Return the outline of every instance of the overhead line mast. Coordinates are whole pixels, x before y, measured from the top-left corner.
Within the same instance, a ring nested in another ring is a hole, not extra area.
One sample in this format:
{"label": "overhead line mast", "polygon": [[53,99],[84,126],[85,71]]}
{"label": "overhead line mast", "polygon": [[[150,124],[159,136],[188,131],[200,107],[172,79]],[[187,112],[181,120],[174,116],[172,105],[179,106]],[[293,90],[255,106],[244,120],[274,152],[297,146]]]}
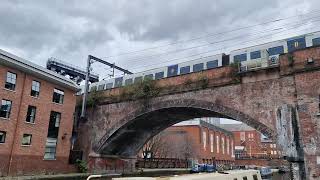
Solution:
{"label": "overhead line mast", "polygon": [[115,65],[114,63],[110,63],[106,61],[91,55],[88,55],[87,61],[86,76],[85,83],[85,87],[84,92],[82,105],[81,118],[84,119],[86,115],[85,116],[86,106],[87,98],[89,86],[89,82],[90,74],[91,64],[95,61],[96,61],[103,64],[108,66],[112,68],[113,68],[113,73],[115,68],[116,69],[123,72],[125,74],[134,74],[128,70],[127,70]]}

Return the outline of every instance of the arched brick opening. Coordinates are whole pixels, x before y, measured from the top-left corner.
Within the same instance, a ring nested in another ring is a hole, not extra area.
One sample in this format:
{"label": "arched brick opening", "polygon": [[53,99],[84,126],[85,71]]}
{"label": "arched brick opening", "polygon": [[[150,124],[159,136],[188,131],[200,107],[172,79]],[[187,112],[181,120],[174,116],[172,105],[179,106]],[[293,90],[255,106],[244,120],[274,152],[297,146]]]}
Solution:
{"label": "arched brick opening", "polygon": [[271,137],[274,137],[274,131],[267,126],[245,114],[237,110],[228,108],[221,105],[206,101],[190,99],[182,99],[180,100],[168,100],[154,103],[150,102],[121,119],[117,125],[113,127],[113,131],[105,134],[94,147],[95,152],[100,154],[109,155],[125,156],[126,157],[135,156],[145,143],[151,138],[160,132],[176,123],[187,120],[200,117],[221,117],[233,119],[240,121],[256,129],[262,133]]}

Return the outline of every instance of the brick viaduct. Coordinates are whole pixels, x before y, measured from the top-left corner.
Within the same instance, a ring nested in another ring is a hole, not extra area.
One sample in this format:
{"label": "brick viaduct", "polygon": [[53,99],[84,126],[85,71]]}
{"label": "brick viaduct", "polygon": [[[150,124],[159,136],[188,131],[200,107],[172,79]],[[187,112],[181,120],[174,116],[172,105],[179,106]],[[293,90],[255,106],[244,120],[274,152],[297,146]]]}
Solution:
{"label": "brick viaduct", "polygon": [[[315,179],[320,178],[320,141],[319,137],[320,131],[319,97],[320,91],[320,47],[314,47],[287,54],[281,55],[279,66],[239,74],[236,67],[230,66],[174,77],[162,79],[149,84],[146,88],[142,87],[143,93],[153,90],[157,93],[138,96],[143,98],[134,98],[140,89],[135,89],[129,93],[130,87],[120,88],[91,94],[91,99],[95,99],[96,104],[87,110],[88,119],[79,123],[79,147],[84,151],[91,168],[105,170],[107,161],[102,161],[111,157],[119,157],[127,160],[134,157],[147,140],[166,128],[178,122],[198,117],[225,117],[241,121],[255,128],[261,132],[277,140],[277,144],[282,148],[285,157],[298,168],[300,179]],[[314,62],[308,62],[307,58],[312,58]]]}

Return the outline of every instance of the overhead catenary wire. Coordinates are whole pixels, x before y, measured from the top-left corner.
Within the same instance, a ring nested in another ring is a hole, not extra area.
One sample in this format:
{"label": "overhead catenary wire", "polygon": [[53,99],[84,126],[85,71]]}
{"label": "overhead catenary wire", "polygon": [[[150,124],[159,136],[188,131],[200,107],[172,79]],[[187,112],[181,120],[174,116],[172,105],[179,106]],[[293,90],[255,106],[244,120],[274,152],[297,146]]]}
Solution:
{"label": "overhead catenary wire", "polygon": [[174,42],[162,45],[156,46],[151,47],[133,51],[129,51],[105,57],[103,58],[110,58],[122,56],[130,54],[133,54],[141,52],[147,51],[164,47],[171,46],[178,44],[189,42],[205,38],[213,36],[226,34],[228,33],[237,31],[247,29],[264,25],[278,22],[301,16],[305,16],[309,14],[319,13],[320,11],[320,10],[314,10],[306,13],[303,13],[292,16],[285,17],[283,18],[279,18],[272,20],[256,24],[242,27],[229,30],[221,32],[215,33],[208,33],[204,35],[188,39]]}
{"label": "overhead catenary wire", "polygon": [[[149,64],[141,66],[137,66],[130,68],[130,70],[134,70],[141,69],[141,68],[153,66],[166,63],[169,62],[185,59],[195,57],[201,55],[210,53],[219,51],[220,50],[225,49],[223,48],[218,48],[220,49],[216,49],[199,53],[191,55],[184,57],[179,58],[171,59],[165,61],[161,61],[160,63]],[[244,42],[240,42],[234,46],[228,47],[229,49],[233,47],[237,47],[236,45],[242,44],[245,43],[255,42],[260,39],[268,37],[271,37],[269,36],[271,35],[269,34],[261,37],[252,39]],[[307,29],[302,29],[298,31],[310,30],[314,30],[314,28],[309,28]],[[207,55],[209,56],[218,54],[216,53],[215,54]],[[282,31],[283,32],[287,31],[289,29]],[[287,33],[287,35],[291,34],[292,33]],[[294,27],[290,29],[293,29],[297,27]],[[195,59],[192,59],[188,61],[191,61]],[[280,32],[276,33],[279,34]],[[274,35],[275,34],[271,34],[272,35]],[[320,21],[319,19],[318,21]]]}
{"label": "overhead catenary wire", "polygon": [[[239,35],[239,36],[234,37],[217,41],[209,42],[194,46],[192,46],[187,48],[179,49],[171,51],[163,52],[156,54],[155,54],[144,56],[140,58],[134,58],[126,60],[126,61],[135,62],[143,61],[149,58],[162,56],[166,55],[173,54],[190,50],[195,49],[202,47],[211,46],[209,45],[217,44],[225,42],[243,38],[243,35]],[[290,23],[286,24],[281,27],[273,28],[266,30],[258,31],[251,34],[249,35],[255,35],[263,33],[277,31],[282,29],[291,24],[296,25],[302,24],[301,23],[300,21],[296,21],[298,22]],[[309,19],[310,20],[319,18],[320,16],[316,16]]]}

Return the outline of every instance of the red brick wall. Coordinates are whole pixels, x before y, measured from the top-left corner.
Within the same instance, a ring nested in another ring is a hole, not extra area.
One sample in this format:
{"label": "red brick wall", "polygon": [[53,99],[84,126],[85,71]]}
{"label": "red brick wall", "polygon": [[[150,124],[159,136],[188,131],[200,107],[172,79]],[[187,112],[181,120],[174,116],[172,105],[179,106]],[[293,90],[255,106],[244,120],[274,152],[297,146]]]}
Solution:
{"label": "red brick wall", "polygon": [[[185,131],[188,136],[192,138],[192,142],[195,146],[196,150],[198,154],[198,161],[201,162],[210,160],[214,157],[218,160],[233,161],[234,159],[232,156],[232,152],[231,141],[233,141],[233,137],[225,134],[225,133],[217,131],[212,130],[207,127],[203,127],[195,125],[193,126],[173,126],[165,130],[164,134],[169,131]],[[220,139],[219,145],[220,145],[219,149],[219,153],[217,153],[217,145],[216,136],[218,135]],[[211,152],[210,135],[211,133],[213,136],[213,152]],[[225,144],[225,151],[223,154],[222,150],[222,146],[221,139],[224,138]],[[203,135],[203,132],[206,132],[206,144],[204,149]],[[227,152],[227,142],[226,138],[229,138],[229,155]],[[174,134],[170,133],[171,136],[174,136]]]}
{"label": "red brick wall", "polygon": [[[70,140],[72,132],[73,122],[73,114],[75,106],[75,97],[73,91],[60,87],[41,79],[29,75],[17,70],[2,66],[0,66],[0,99],[7,99],[12,101],[12,107],[11,114],[9,119],[0,119],[0,130],[7,132],[5,144],[0,144],[0,160],[1,158],[0,170],[1,174],[6,175],[10,170],[9,174],[15,175],[35,173],[54,172],[63,172],[69,169],[68,161],[70,146]],[[51,111],[61,112],[61,119],[57,147],[57,160],[53,160],[47,161],[43,159],[45,148],[48,127]],[[13,72],[17,74],[17,80],[15,92],[4,89],[4,85],[7,71]],[[53,90],[55,87],[64,91],[64,104],[56,104],[52,102]],[[33,124],[25,122],[27,113],[28,105],[37,106],[35,123]],[[40,81],[40,94],[38,98],[30,96],[32,80]],[[32,141],[31,146],[22,146],[21,143],[23,134],[32,134]],[[12,150],[12,159],[10,164],[8,157],[11,153]],[[66,134],[64,139],[61,138]]]}

